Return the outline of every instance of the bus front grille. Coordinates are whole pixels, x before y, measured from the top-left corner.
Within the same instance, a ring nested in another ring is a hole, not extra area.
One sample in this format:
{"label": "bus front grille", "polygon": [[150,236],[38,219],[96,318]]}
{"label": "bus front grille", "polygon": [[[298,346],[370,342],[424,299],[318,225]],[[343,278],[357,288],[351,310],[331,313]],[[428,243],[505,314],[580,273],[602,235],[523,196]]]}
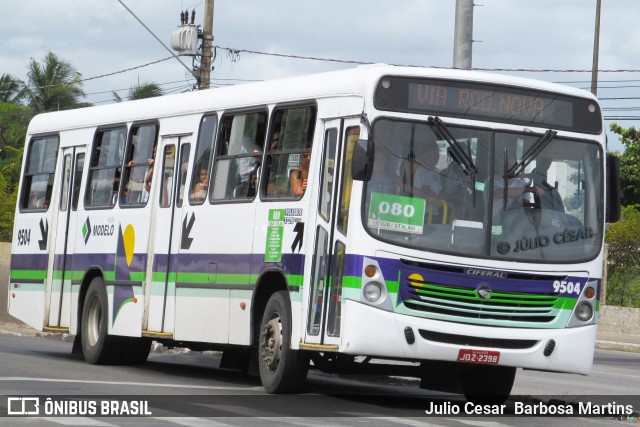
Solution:
{"label": "bus front grille", "polygon": [[535,324],[550,323],[555,320],[562,303],[557,296],[549,295],[500,292],[493,292],[488,300],[479,297],[475,289],[428,283],[410,278],[403,284],[406,288],[408,297],[403,302],[406,308],[440,316],[455,317],[458,321],[467,322],[480,321],[484,320],[506,322],[531,323]]}

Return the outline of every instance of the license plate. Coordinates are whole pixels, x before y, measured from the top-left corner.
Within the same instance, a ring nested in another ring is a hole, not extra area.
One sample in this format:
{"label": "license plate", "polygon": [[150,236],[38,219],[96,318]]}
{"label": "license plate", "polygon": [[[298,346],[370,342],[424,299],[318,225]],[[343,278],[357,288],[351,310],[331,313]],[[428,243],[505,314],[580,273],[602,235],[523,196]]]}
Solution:
{"label": "license plate", "polygon": [[473,349],[460,349],[458,356],[458,361],[461,362],[483,364],[496,364],[499,362],[500,352],[496,351],[481,350]]}

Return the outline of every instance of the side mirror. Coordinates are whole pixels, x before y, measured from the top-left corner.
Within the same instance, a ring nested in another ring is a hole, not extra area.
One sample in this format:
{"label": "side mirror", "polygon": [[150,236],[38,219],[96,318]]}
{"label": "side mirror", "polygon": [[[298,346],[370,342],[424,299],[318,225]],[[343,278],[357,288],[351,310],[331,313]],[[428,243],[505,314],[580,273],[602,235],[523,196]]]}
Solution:
{"label": "side mirror", "polygon": [[606,212],[606,223],[614,223],[620,220],[621,214],[621,192],[620,169],[620,159],[613,155],[607,153],[606,162],[607,160],[607,189]]}
{"label": "side mirror", "polygon": [[372,174],[375,148],[372,140],[359,139],[355,144],[352,159],[352,179],[360,181],[369,181]]}

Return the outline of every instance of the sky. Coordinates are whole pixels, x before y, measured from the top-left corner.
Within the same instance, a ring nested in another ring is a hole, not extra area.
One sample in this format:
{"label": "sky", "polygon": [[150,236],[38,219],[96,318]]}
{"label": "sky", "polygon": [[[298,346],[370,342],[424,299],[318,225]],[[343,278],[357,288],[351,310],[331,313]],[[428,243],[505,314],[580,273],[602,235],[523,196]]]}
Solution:
{"label": "sky", "polygon": [[[213,26],[215,53],[212,87],[217,87],[257,80],[265,80],[352,67],[356,65],[326,59],[425,66],[453,67],[455,0],[216,0]],[[118,0],[0,0],[0,74],[7,73],[25,81],[30,58],[41,61],[50,50],[82,73],[87,101],[98,105],[113,102],[113,90],[125,98],[130,87],[139,82],[156,82],[169,94],[192,90],[195,80],[179,62],[152,36]],[[475,0],[472,67],[486,69],[528,70],[498,72],[565,84],[590,90],[597,0]],[[600,38],[598,88],[607,127],[612,120],[624,127],[640,127],[640,26],[636,23],[640,12],[640,0],[602,0]],[[169,47],[171,33],[179,27],[181,10],[196,10],[195,24],[203,24],[205,0],[121,0]],[[617,136],[609,132],[609,150],[624,150]],[[298,59],[279,55],[322,58],[326,60]],[[181,60],[190,68],[193,58],[185,57]],[[583,70],[587,72],[569,72],[565,70]]]}

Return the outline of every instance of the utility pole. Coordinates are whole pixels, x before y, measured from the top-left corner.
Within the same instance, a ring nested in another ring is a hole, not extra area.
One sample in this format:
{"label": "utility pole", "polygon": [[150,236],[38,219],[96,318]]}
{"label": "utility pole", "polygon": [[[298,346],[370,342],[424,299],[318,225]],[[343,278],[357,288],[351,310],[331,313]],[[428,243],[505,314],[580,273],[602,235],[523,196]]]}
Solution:
{"label": "utility pole", "polygon": [[597,0],[596,11],[596,18],[594,40],[593,56],[592,75],[591,90],[592,94],[597,95],[598,66],[599,44],[600,22],[601,0]]}
{"label": "utility pole", "polygon": [[205,12],[202,37],[203,36],[201,64],[199,83],[199,90],[210,89],[211,64],[213,53],[212,54],[213,31],[214,0],[206,0],[205,5]]}
{"label": "utility pole", "polygon": [[472,64],[473,8],[473,0],[456,0],[455,22],[453,68],[471,68]]}

